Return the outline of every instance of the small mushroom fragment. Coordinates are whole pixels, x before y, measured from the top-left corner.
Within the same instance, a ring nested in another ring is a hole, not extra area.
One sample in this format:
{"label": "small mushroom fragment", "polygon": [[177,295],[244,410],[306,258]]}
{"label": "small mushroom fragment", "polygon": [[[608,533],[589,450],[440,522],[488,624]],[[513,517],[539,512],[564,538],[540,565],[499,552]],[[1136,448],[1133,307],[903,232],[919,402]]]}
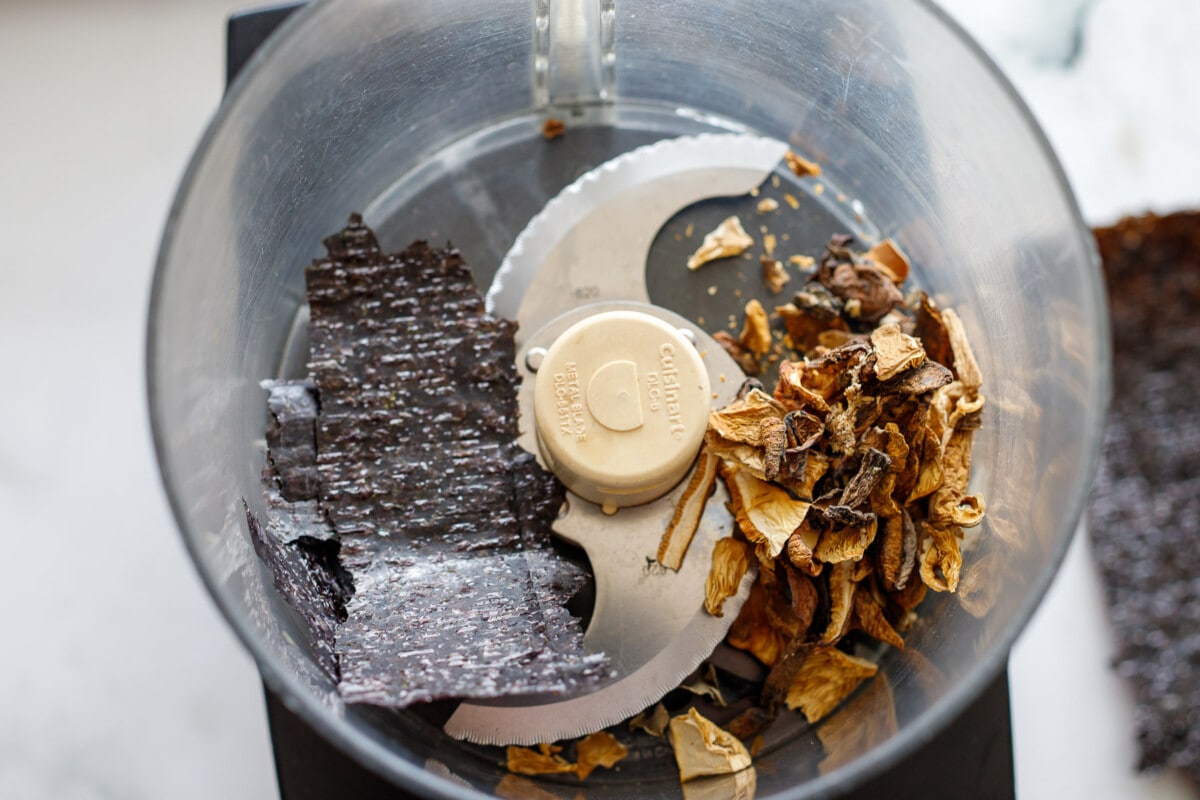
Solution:
{"label": "small mushroom fragment", "polygon": [[802,157],[790,150],[785,153],[784,159],[787,165],[797,177],[816,176],[821,175],[822,171],[820,166],[816,163]]}
{"label": "small mushroom fragment", "polygon": [[751,550],[746,543],[732,537],[724,537],[714,544],[711,567],[706,583],[705,609],[713,616],[722,617],[725,600],[737,593],[739,587],[752,562]]}
{"label": "small mushroom fragment", "polygon": [[702,449],[690,480],[684,491],[660,542],[656,558],[658,562],[669,569],[678,570],[681,566],[704,512],[707,501],[714,488],[718,470],[719,459],[706,449]]}
{"label": "small mushroom fragment", "polygon": [[764,308],[758,300],[752,299],[745,306],[745,320],[743,329],[738,341],[745,348],[758,356],[764,356],[769,352],[772,346],[772,341],[769,322]]}
{"label": "small mushroom fragment", "polygon": [[754,240],[746,233],[737,215],[730,215],[718,227],[706,235],[701,245],[687,261],[688,270],[695,270],[707,263],[715,260],[739,255],[754,245]]}
{"label": "small mushroom fragment", "polygon": [[778,210],[779,204],[777,200],[769,197],[764,197],[759,200],[756,205],[756,211],[760,214],[768,214]]}
{"label": "small mushroom fragment", "polygon": [[772,294],[778,294],[782,292],[785,284],[791,280],[791,276],[785,269],[782,262],[769,256],[765,255],[760,258],[763,282]]}
{"label": "small mushroom fragment", "polygon": [[506,752],[506,767],[509,772],[527,775],[560,774],[575,771],[575,766],[558,754],[563,750],[561,746],[543,743],[536,750],[527,747],[509,746]]}
{"label": "small mushroom fragment", "polygon": [[691,708],[687,714],[672,718],[669,725],[669,735],[679,770],[681,783],[702,776],[732,774],[751,766],[752,760],[749,753],[739,740]]}
{"label": "small mushroom fragment", "polygon": [[815,723],[827,715],[864,680],[875,675],[879,669],[875,664],[862,658],[845,653],[833,646],[815,646],[808,651],[792,683],[788,689],[785,702],[789,709],[802,711],[810,723]]}
{"label": "small mushroom fragment", "polygon": [[628,726],[630,730],[641,730],[657,738],[663,738],[670,720],[670,716],[664,705],[660,702],[651,709],[645,710],[629,720]]}

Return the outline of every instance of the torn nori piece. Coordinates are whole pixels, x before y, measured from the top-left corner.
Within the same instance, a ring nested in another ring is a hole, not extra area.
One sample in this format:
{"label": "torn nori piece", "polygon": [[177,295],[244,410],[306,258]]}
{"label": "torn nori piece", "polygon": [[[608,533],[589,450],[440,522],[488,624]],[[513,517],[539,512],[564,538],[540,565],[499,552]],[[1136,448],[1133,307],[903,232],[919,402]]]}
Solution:
{"label": "torn nori piece", "polygon": [[1200,785],[1200,726],[1195,715],[1200,706],[1200,521],[1200,422],[1195,405],[1200,386],[1200,212],[1124,219],[1114,227],[1095,230],[1104,265],[1114,337],[1113,399],[1102,464],[1091,501],[1089,530],[1106,585],[1110,614],[1120,643],[1115,669],[1133,684],[1137,699],[1136,720],[1142,767],[1176,767]]}
{"label": "torn nori piece", "polygon": [[316,427],[319,504],[341,539],[341,559],[356,587],[335,645],[342,675],[339,690],[345,700],[395,707],[447,697],[486,697],[583,690],[605,675],[603,658],[584,654],[580,625],[560,605],[579,580],[578,570],[549,550],[549,525],[562,502],[562,488],[518,447],[513,323],[490,317],[461,257],[455,250],[436,250],[419,241],[400,254],[383,254],[373,234],[355,214],[344,231],[325,240],[329,255],[308,267],[310,373],[320,401]]}
{"label": "torn nori piece", "polygon": [[337,543],[303,537],[291,542],[282,541],[265,529],[243,501],[249,532],[255,552],[271,571],[276,589],[297,612],[307,628],[318,665],[336,681],[338,674],[337,658],[334,651],[336,625],[346,618],[346,601],[353,591],[349,577],[337,562]]}

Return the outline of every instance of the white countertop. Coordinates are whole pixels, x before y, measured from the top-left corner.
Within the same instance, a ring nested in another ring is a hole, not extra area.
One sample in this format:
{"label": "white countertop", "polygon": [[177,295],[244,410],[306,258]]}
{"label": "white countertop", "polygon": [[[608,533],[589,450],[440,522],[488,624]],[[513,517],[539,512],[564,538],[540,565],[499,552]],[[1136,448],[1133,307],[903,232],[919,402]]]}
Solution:
{"label": "white countertop", "polygon": [[[0,587],[0,636],[6,654],[0,672],[0,798],[263,798],[277,796],[258,674],[203,590],[173,528],[160,488],[147,428],[143,386],[143,326],[149,279],[162,221],[184,164],[222,90],[224,16],[245,4],[234,0],[46,2],[9,0],[0,5],[0,337],[9,363],[0,397],[0,539],[7,557]],[[1200,47],[1200,5],[1193,0],[955,0],[945,3],[1009,73],[1057,147],[1089,221],[1108,222],[1124,211],[1200,207]],[[1081,536],[1011,661],[1018,788],[1021,798],[1194,798],[1177,776],[1135,776],[1131,694],[1109,671],[1110,640],[1086,540]],[[1081,46],[1072,58],[1075,19],[1083,19]]]}

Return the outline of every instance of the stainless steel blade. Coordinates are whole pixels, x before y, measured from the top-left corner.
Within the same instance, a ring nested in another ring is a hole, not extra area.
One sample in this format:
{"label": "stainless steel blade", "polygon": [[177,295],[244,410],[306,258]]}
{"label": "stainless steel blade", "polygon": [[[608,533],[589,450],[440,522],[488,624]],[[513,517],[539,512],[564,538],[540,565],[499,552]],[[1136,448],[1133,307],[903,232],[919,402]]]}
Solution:
{"label": "stainless steel blade", "polygon": [[[651,314],[691,333],[709,373],[716,407],[731,401],[744,377],[734,361],[701,328],[675,313],[646,303],[645,257],[660,227],[679,210],[706,197],[740,195],[759,185],[787,151],[783,143],[742,135],[710,135],[665,141],[630,152],[585,175],[561,193],[527,226],[506,258],[487,298],[494,314],[515,314],[522,330],[518,334],[522,447],[540,457],[531,422],[533,373],[526,357],[533,348],[546,347],[575,322],[602,310],[631,309]],[[584,642],[590,652],[605,652],[611,660],[614,677],[595,693],[560,700],[525,703],[519,700],[462,703],[444,727],[449,735],[484,744],[533,744],[584,735],[617,723],[655,702],[691,673],[719,644],[748,594],[753,575],[747,575],[720,619],[703,610],[704,587],[715,541],[733,531],[726,489],[719,480],[679,572],[665,569],[654,561],[658,546],[686,485],[686,479],[662,499],[605,516],[596,505],[569,494],[567,512],[554,524],[556,534],[586,550],[596,580],[596,601]]]}
{"label": "stainless steel blade", "polygon": [[706,198],[746,194],[762,182],[788,151],[785,142],[744,134],[708,134],[665,140],[630,151],[586,173],[552,199],[518,237],[500,267],[486,296],[490,312],[518,321],[517,343],[568,309],[584,304],[615,300],[649,302],[645,278],[646,257],[659,229],[681,209]]}

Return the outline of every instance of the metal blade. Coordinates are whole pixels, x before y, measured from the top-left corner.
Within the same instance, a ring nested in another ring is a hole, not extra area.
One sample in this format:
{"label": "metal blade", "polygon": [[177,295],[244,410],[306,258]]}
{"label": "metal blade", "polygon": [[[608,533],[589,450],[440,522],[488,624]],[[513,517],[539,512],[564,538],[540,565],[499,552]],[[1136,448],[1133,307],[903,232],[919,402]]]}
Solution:
{"label": "metal blade", "polygon": [[[525,356],[535,347],[545,347],[576,321],[602,311],[630,308],[654,315],[690,332],[710,375],[716,407],[732,401],[743,376],[735,362],[699,327],[675,313],[646,304],[645,260],[657,231],[678,211],[707,197],[743,195],[764,181],[788,148],[781,142],[744,135],[705,135],[664,141],[624,154],[580,178],[548,204],[516,240],[487,296],[490,311],[517,317],[523,448],[539,454],[531,423],[533,374]],[[654,703],[692,672],[719,645],[749,592],[754,575],[749,573],[719,619],[703,609],[704,590],[714,543],[734,530],[725,487],[718,481],[679,572],[664,569],[654,558],[688,479],[657,501],[605,516],[596,505],[568,494],[568,511],[554,526],[555,533],[587,551],[596,581],[596,601],[584,641],[589,652],[604,652],[610,658],[615,677],[600,689],[584,696],[532,703],[516,700],[462,703],[444,727],[450,736],[486,744],[533,744],[584,735],[617,723]]]}

